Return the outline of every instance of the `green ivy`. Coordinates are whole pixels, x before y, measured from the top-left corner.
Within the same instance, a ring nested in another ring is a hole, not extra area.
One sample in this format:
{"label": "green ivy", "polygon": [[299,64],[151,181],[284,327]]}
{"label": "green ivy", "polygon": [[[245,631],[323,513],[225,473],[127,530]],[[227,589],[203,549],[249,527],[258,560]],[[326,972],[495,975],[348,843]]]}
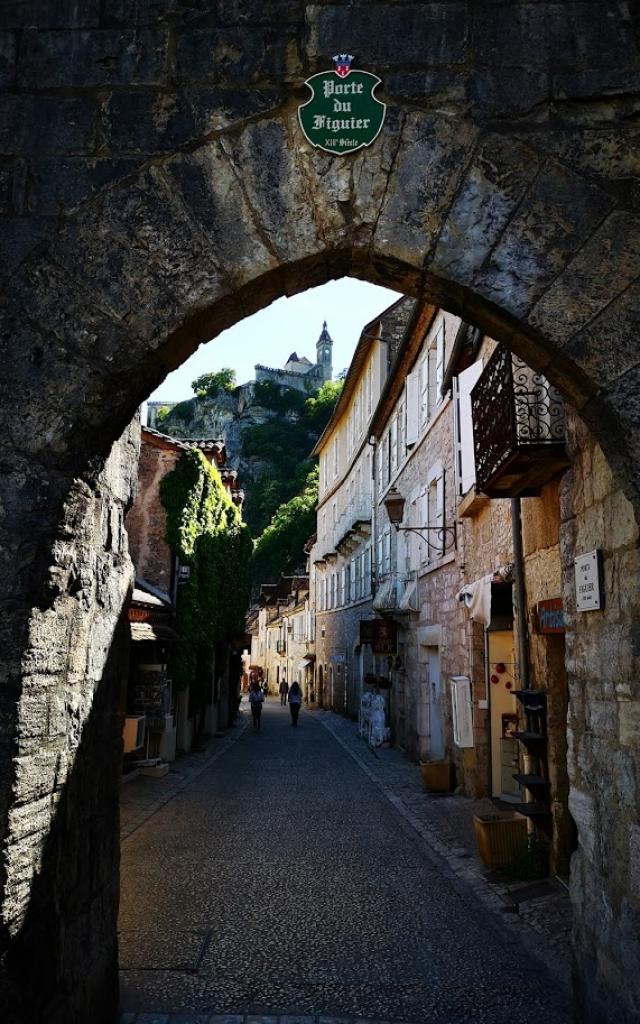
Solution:
{"label": "green ivy", "polygon": [[218,471],[207,462],[201,451],[195,449],[184,454],[174,470],[161,480],[160,493],[166,513],[166,540],[182,564],[190,567],[189,580],[179,586],[176,615],[176,629],[178,636],[170,662],[171,676],[178,689],[190,686],[192,700],[204,700],[210,686],[215,654],[244,630],[244,620],[249,598],[249,567],[252,545],[247,528],[224,488]]}

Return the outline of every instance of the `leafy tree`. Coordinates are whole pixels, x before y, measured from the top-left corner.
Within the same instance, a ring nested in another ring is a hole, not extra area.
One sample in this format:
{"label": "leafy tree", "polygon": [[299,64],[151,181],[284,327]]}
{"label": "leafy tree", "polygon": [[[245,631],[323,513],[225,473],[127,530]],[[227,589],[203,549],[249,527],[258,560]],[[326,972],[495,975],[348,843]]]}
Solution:
{"label": "leafy tree", "polygon": [[342,390],[343,380],[330,380],[323,383],[315,395],[308,398],[305,404],[305,418],[310,430],[316,431],[319,436],[328,422],[334,408]]}
{"label": "leafy tree", "polygon": [[235,370],[228,368],[224,368],[219,371],[206,373],[200,376],[193,381],[191,385],[192,388],[198,398],[214,397],[221,391],[233,392],[237,386]]}
{"label": "leafy tree", "polygon": [[300,414],[305,405],[306,399],[305,394],[287,386],[279,385],[271,381],[258,381],[254,387],[254,403],[275,412]]}
{"label": "leafy tree", "polygon": [[276,580],[280,574],[291,573],[302,566],[305,560],[304,545],[315,529],[316,517],[315,511],[318,498],[318,471],[316,466],[307,476],[302,492],[278,508],[268,525],[255,543],[252,564],[252,576],[255,581],[265,582]]}
{"label": "leafy tree", "polygon": [[162,406],[157,409],[156,414],[156,424],[159,425],[165,420],[171,411],[169,406]]}

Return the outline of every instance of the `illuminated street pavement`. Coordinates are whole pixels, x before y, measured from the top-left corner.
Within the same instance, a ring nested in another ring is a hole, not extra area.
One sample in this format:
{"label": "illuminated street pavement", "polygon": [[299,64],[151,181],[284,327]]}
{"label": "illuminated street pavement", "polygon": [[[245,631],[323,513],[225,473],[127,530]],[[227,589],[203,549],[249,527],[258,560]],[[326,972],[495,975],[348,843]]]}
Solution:
{"label": "illuminated street pavement", "polygon": [[[494,916],[428,852],[421,839],[317,718],[303,710],[298,730],[290,727],[287,710],[269,702],[260,734],[246,728],[240,739],[134,831],[123,845],[121,918],[122,1020],[145,1022],[224,1020],[221,1014],[291,1014],[291,1021],[317,1019],[312,1015],[422,1024],[557,1024],[569,1022],[565,998],[540,962],[533,960],[498,914]],[[159,792],[166,780],[153,780]]]}

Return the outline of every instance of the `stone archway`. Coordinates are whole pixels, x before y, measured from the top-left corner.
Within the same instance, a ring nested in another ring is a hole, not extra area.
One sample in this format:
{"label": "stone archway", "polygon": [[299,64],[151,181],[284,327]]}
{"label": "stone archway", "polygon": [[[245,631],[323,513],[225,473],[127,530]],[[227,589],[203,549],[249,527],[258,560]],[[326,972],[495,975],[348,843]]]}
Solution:
{"label": "stone archway", "polygon": [[[620,493],[640,507],[640,432],[637,331],[640,221],[632,203],[638,168],[636,136],[624,127],[631,94],[625,74],[640,63],[626,3],[590,4],[408,4],[400,27],[392,4],[315,5],[279,0],[266,17],[251,4],[195,3],[177,15],[172,0],[130,6],[110,0],[98,10],[49,12],[25,3],[8,26],[11,43],[20,41],[15,74],[8,77],[6,152],[13,182],[7,224],[2,337],[3,398],[0,473],[4,670],[1,678],[0,817],[5,840],[2,866],[4,973],[8,1020],[109,1020],[115,997],[118,629],[130,577],[122,520],[129,493],[137,440],[126,427],[140,401],[201,342],[277,297],[348,274],[424,297],[471,320],[545,372],[570,400],[603,450],[612,473],[610,513],[633,517]],[[612,586],[607,615],[568,643],[572,695],[588,737],[573,733],[572,786],[582,843],[575,874],[577,973],[583,1020],[630,1020],[640,995],[623,969],[637,961],[640,888],[637,763],[637,613],[640,602],[635,524],[624,541],[608,548],[612,581],[624,572],[629,587]],[[303,79],[345,42],[384,77],[389,108],[384,132],[371,149],[341,160],[311,150],[298,133],[296,111]],[[585,535],[586,511],[573,508],[565,523],[566,564]],[[45,949],[48,969],[36,991],[30,978]],[[608,544],[605,518],[586,534]],[[607,819],[611,794],[624,812],[613,824]],[[615,633],[615,680],[606,637]],[[607,842],[593,838],[607,824]]]}

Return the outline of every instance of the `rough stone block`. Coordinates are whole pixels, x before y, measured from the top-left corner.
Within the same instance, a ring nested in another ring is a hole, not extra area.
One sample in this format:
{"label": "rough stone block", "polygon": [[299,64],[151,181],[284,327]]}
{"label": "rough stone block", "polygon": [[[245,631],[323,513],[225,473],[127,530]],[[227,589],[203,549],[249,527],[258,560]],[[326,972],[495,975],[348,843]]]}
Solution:
{"label": "rough stone block", "polygon": [[609,125],[590,126],[585,123],[580,129],[556,128],[542,132],[530,132],[521,139],[552,154],[568,165],[583,173],[589,173],[623,184],[635,185],[640,157],[640,129],[629,127],[623,133]]}
{"label": "rough stone block", "polygon": [[105,140],[109,149],[116,152],[148,154],[171,152],[184,148],[185,144],[203,138],[211,132],[218,131],[236,122],[256,115],[277,105],[280,95],[278,90],[223,89],[202,87],[191,89],[188,93],[127,91],[114,93],[105,103],[103,112]]}
{"label": "rough stone block", "polygon": [[196,136],[197,130],[195,116],[190,106],[182,97],[171,92],[146,92],[125,90],[114,93],[106,102],[103,109],[104,136],[107,147],[113,151],[135,152],[144,154],[170,151],[181,147]]}
{"label": "rough stone block", "polygon": [[566,71],[557,71],[552,78],[552,90],[554,98],[564,100],[591,100],[598,95],[604,103],[608,99],[619,96],[627,96],[631,93],[640,93],[640,72],[609,65],[605,67]]}
{"label": "rough stone block", "polygon": [[[640,327],[640,284],[634,283],[615,298],[610,294],[608,304],[601,299],[604,307],[601,314],[563,345],[563,352],[571,358],[591,377],[605,387],[610,386],[622,375],[634,367],[637,361],[638,351],[637,340]],[[545,298],[533,312],[534,323],[538,324],[553,337],[571,329],[571,324],[566,317],[564,309],[558,309],[558,321],[557,335],[553,323],[552,312],[557,309],[560,296],[566,290],[563,284],[564,275],[558,282],[560,295],[552,294]],[[576,304],[575,290],[579,281],[574,281],[571,303],[567,303],[567,313]],[[629,254],[629,267],[637,260],[637,251]],[[599,292],[598,283],[590,286],[593,291]],[[603,268],[602,276],[608,279],[608,272]],[[624,282],[625,270],[621,267],[621,275]],[[589,295],[587,290],[586,302],[588,307]],[[555,284],[550,291],[555,293]]]}
{"label": "rough stone block", "polygon": [[94,146],[96,123],[96,106],[94,101],[86,97],[66,98],[55,96],[37,96],[5,94],[0,96],[0,154],[39,153],[69,153],[90,151]]}
{"label": "rough stone block", "polygon": [[417,100],[422,108],[428,108],[437,105],[440,110],[445,104],[448,109],[463,109],[467,108],[466,97],[466,75],[463,71],[455,69],[429,72],[421,71],[396,71],[385,74],[383,88],[386,94],[393,97]]}
{"label": "rough stone block", "polygon": [[18,79],[21,87],[52,87],[130,85],[160,85],[165,81],[168,33],[147,31],[123,32],[108,30],[93,31],[45,32],[28,30],[23,35],[18,68]]}
{"label": "rough stone block", "polygon": [[547,115],[546,107],[550,94],[549,73],[529,67],[518,69],[505,69],[500,61],[497,67],[493,67],[482,70],[476,69],[469,75],[467,86],[467,95],[470,111],[480,118],[496,119],[516,117],[520,120],[531,120],[535,122],[546,119]]}
{"label": "rough stone block", "polygon": [[103,159],[76,158],[47,158],[30,164],[27,181],[25,206],[31,213],[49,216],[54,216],[75,211],[81,204],[105,189],[114,185],[136,172],[142,162],[139,158]]}
{"label": "rough stone block", "polygon": [[0,24],[9,29],[20,29],[24,27],[35,26],[40,30],[68,28],[97,27],[100,19],[101,0],[83,0],[82,4],[75,0],[28,0],[28,2],[12,0],[0,0]]}
{"label": "rough stone block", "polygon": [[[545,294],[532,312],[530,322],[548,337],[563,342],[589,323],[589,328],[574,339],[569,348],[572,353],[581,356],[580,361],[599,382],[606,383],[630,365],[613,358],[613,353],[626,352],[629,360],[636,356],[636,347],[629,336],[629,317],[640,320],[639,290],[637,286],[622,294],[640,274],[640,254],[636,242],[640,226],[640,217],[629,212],[613,212],[579,252],[561,276]],[[602,322],[590,323],[607,307]],[[607,338],[606,345],[596,338],[604,331]],[[626,336],[620,334],[620,325],[624,320]],[[610,344],[614,332],[616,345]]]}
{"label": "rough stone block", "polygon": [[590,237],[612,206],[612,198],[590,183],[557,164],[550,164],[541,171],[492,254],[488,266],[476,279],[476,285],[485,296],[518,317],[522,317],[541,293],[564,268],[571,258]]}
{"label": "rough stone block", "polygon": [[209,133],[227,128],[236,123],[265,113],[279,106],[285,96],[282,86],[278,85],[274,88],[227,89],[202,87],[193,87],[185,91],[186,98],[193,112],[198,135],[205,138]]}
{"label": "rough stone block", "polygon": [[375,65],[400,67],[412,64],[428,68],[439,65],[458,64],[466,59],[466,6],[461,2],[434,3],[404,4],[400,10],[394,3],[369,3],[359,7],[356,14],[353,8],[331,4],[324,6],[311,5],[306,9],[310,30],[307,53],[314,64],[331,66],[330,59],[334,53],[342,52],[347,44],[366,70],[376,71]]}
{"label": "rough stone block", "polygon": [[539,156],[534,151],[518,143],[490,134],[482,141],[461,185],[443,228],[431,265],[433,269],[461,283],[468,283],[472,280],[477,268],[489,254],[530,185],[540,166]]}
{"label": "rough stone block", "polygon": [[46,238],[54,233],[56,226],[54,218],[39,217],[23,218],[5,218],[2,223],[2,229],[0,233],[0,275],[13,273],[28,256],[30,252]]}
{"label": "rough stone block", "polygon": [[444,211],[449,207],[464,174],[464,170],[477,136],[477,130],[463,123],[428,114],[410,113],[402,132],[399,150],[390,177],[388,188],[375,233],[375,245],[379,252],[394,256],[411,265],[421,265],[439,235]]}
{"label": "rough stone block", "polygon": [[265,78],[276,82],[285,76],[287,38],[275,27],[269,30],[255,30],[249,35],[245,29],[216,29],[182,32],[176,36],[176,74],[180,81],[210,83],[222,83],[244,87]]}
{"label": "rough stone block", "polygon": [[528,3],[474,3],[470,32],[473,49],[479,63],[500,67],[521,66],[546,68],[550,66],[570,67],[581,64],[587,55],[590,67],[632,67],[634,60],[633,26],[621,10],[614,16],[609,5],[593,2],[582,3],[571,0],[565,3],[548,2]]}
{"label": "rough stone block", "polygon": [[179,197],[201,239],[204,251],[211,251],[216,264],[222,264],[230,278],[239,283],[258,276],[277,264],[261,240],[259,225],[238,184],[236,175],[230,162],[217,144],[212,144],[195,153],[172,161],[165,166],[164,173],[169,189]]}
{"label": "rough stone block", "polygon": [[309,202],[309,184],[292,148],[288,145],[290,125],[280,120],[265,120],[248,127],[239,140],[224,137],[223,148],[233,163],[262,232],[262,237],[269,240],[269,246],[279,257],[291,262],[323,252],[324,244],[322,225],[317,221],[323,217],[321,211],[317,214]]}

